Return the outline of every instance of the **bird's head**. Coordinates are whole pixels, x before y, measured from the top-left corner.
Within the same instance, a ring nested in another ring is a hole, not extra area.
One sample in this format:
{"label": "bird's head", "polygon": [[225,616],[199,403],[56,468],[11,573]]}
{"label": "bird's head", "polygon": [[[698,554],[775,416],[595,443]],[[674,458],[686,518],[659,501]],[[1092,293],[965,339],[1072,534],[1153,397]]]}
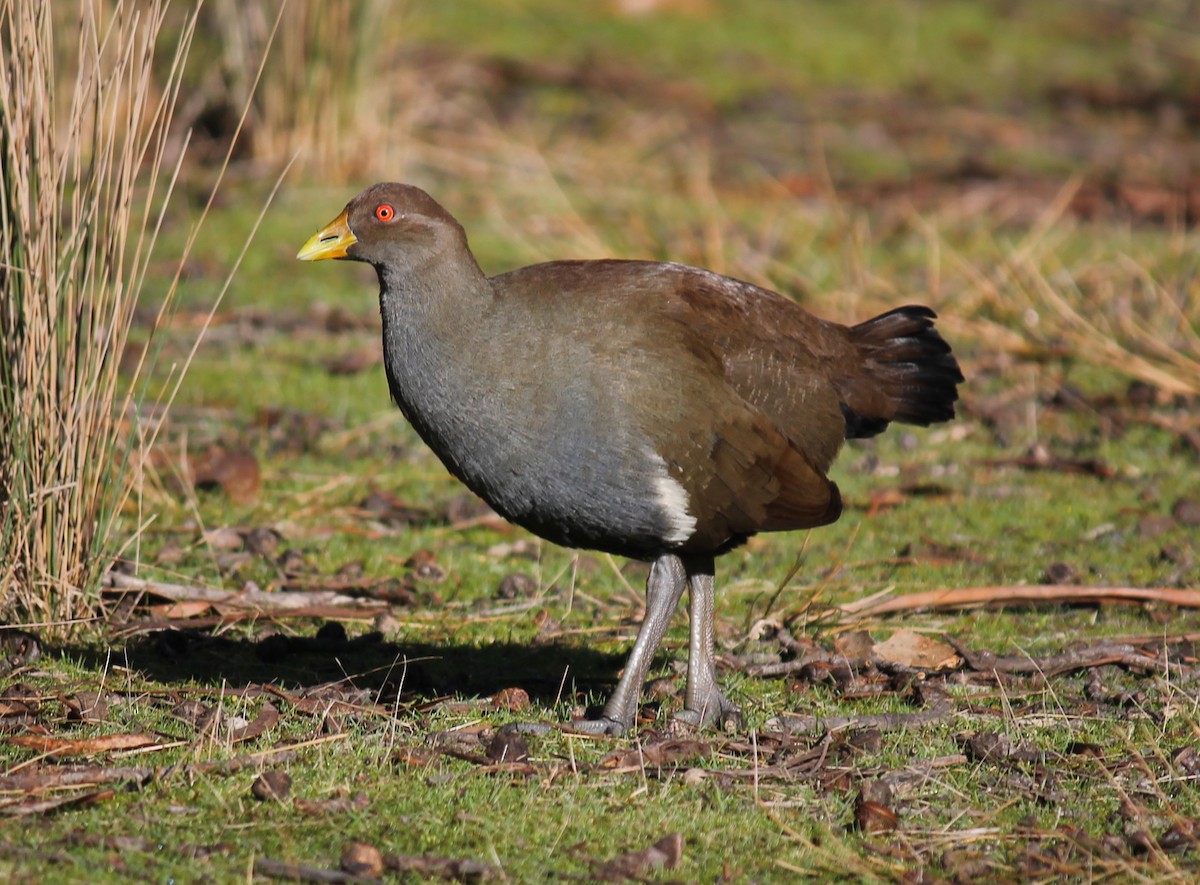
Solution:
{"label": "bird's head", "polygon": [[379,183],[368,188],[351,200],[336,218],[312,236],[297,253],[298,260],[311,261],[340,258],[368,262],[379,268],[386,266],[397,269],[410,268],[421,264],[459,243],[466,244],[462,228],[453,217],[424,191],[414,186],[397,183]]}

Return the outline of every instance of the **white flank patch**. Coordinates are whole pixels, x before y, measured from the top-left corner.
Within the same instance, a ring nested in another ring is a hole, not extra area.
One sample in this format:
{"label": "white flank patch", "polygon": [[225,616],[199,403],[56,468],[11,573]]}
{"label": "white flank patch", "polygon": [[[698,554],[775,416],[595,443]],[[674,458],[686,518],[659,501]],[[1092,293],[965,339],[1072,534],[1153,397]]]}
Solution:
{"label": "white flank patch", "polygon": [[667,542],[674,544],[681,544],[687,541],[695,532],[697,520],[688,510],[690,502],[686,491],[681,484],[669,475],[666,463],[656,452],[650,451],[654,472],[652,478],[656,499],[668,525],[668,530],[664,537]]}

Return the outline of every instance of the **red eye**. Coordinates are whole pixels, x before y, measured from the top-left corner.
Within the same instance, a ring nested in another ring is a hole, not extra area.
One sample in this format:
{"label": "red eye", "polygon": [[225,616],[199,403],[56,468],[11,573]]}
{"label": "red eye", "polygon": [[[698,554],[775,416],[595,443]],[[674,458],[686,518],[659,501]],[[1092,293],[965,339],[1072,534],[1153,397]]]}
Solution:
{"label": "red eye", "polygon": [[386,223],[391,222],[395,216],[395,209],[389,204],[385,203],[379,205],[375,210],[375,217],[380,221]]}

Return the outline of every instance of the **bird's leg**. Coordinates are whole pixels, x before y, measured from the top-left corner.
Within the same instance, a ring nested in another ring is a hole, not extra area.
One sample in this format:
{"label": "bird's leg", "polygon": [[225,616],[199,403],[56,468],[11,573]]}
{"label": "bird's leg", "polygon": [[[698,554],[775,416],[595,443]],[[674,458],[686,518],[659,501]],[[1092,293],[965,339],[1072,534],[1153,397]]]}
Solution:
{"label": "bird's leg", "polygon": [[688,584],[687,572],[679,557],[668,554],[660,557],[653,562],[647,582],[647,610],[636,640],[618,684],[605,707],[600,719],[574,722],[573,727],[596,733],[619,734],[632,726],[636,716],[640,694],[653,659],[669,623]]}
{"label": "bird's leg", "polygon": [[722,725],[740,722],[740,711],[723,694],[718,685],[714,656],[713,626],[715,595],[714,561],[712,557],[695,557],[684,561],[690,589],[690,632],[689,655],[685,708],[675,717],[688,725],[699,726],[715,721]]}

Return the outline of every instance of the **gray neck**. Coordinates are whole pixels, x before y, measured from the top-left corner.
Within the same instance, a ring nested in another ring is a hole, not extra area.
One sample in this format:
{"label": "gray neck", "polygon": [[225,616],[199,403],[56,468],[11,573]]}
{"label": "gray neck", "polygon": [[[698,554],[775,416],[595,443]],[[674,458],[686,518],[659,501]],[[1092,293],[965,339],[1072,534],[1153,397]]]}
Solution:
{"label": "gray neck", "polygon": [[383,324],[385,351],[391,346],[390,356],[402,362],[416,350],[436,350],[442,346],[457,349],[461,337],[470,330],[490,304],[494,293],[491,284],[477,264],[460,229],[431,249],[406,255],[404,262],[391,262],[375,265],[380,285],[380,307]]}
{"label": "gray neck", "polygon": [[[449,258],[443,253],[426,257],[420,265],[409,264],[402,270],[378,266],[385,366],[391,395],[425,442],[451,463],[457,460],[454,440],[475,429],[463,426],[463,415],[482,415],[477,406],[488,397],[488,372],[477,360],[487,339],[486,322],[494,295],[492,286],[464,245],[460,253]],[[456,463],[450,467],[458,474]]]}

